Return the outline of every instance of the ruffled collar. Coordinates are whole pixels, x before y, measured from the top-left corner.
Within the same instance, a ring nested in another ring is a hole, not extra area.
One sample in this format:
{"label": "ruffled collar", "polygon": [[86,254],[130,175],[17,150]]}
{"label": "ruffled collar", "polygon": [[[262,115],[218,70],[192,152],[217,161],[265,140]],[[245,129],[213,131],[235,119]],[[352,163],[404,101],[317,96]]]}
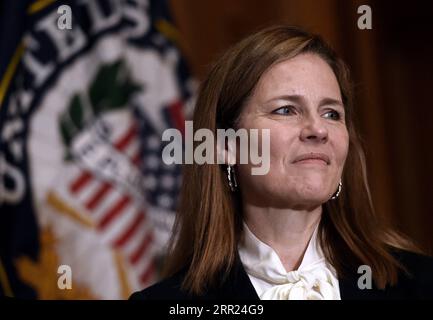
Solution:
{"label": "ruffled collar", "polygon": [[301,263],[298,269],[293,271],[287,272],[276,252],[269,246],[256,237],[244,222],[244,236],[238,247],[241,260],[244,267],[251,279],[258,279],[253,283],[261,299],[340,299],[338,283],[335,270],[327,263],[317,238],[318,224],[316,227],[309,242]]}

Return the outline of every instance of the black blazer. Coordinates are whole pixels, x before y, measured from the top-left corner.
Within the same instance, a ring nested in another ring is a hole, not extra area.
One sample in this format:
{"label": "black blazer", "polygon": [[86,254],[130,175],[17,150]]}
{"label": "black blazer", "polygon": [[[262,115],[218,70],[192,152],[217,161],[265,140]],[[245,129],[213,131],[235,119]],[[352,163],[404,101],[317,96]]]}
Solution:
{"label": "black blazer", "polygon": [[[356,273],[343,279],[339,279],[340,295],[342,300],[353,299],[368,300],[381,299],[433,299],[433,258],[406,251],[399,251],[394,254],[408,270],[411,275],[401,272],[399,275],[398,285],[380,290],[376,288],[360,290],[357,285],[358,280],[361,275]],[[172,276],[150,287],[135,293],[129,298],[133,300],[209,300],[213,299],[236,300],[260,300],[239,258],[237,256],[234,266],[225,281],[221,281],[219,286],[208,289],[203,295],[197,296],[188,294],[179,288],[187,271],[187,267]]]}

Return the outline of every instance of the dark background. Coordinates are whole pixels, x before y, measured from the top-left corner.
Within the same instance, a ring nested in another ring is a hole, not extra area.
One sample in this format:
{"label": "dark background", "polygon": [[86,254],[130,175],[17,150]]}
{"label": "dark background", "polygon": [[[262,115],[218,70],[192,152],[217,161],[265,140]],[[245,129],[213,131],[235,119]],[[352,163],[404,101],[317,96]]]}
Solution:
{"label": "dark background", "polygon": [[[412,237],[427,253],[433,255],[433,112],[432,108],[433,76],[433,1],[408,1],[401,4],[397,1],[299,0],[206,0],[171,0],[171,8],[179,30],[179,41],[194,74],[199,80],[203,78],[211,62],[228,47],[248,34],[265,26],[277,23],[295,24],[322,35],[336,50],[350,66],[356,87],[356,122],[361,135],[365,141],[371,191],[378,214],[383,215],[400,230]],[[373,25],[372,30],[361,30],[357,28],[358,7],[364,4],[371,6]]]}

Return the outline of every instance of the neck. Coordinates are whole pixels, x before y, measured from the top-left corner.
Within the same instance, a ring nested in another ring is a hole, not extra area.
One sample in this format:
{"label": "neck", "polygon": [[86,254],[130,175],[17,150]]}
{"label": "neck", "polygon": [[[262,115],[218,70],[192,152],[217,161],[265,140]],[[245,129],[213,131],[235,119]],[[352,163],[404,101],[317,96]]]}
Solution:
{"label": "neck", "polygon": [[288,271],[296,270],[300,265],[310,239],[320,219],[323,207],[319,206],[311,210],[300,210],[263,207],[258,207],[244,202],[245,222],[253,234],[259,239],[276,251],[287,272]]}

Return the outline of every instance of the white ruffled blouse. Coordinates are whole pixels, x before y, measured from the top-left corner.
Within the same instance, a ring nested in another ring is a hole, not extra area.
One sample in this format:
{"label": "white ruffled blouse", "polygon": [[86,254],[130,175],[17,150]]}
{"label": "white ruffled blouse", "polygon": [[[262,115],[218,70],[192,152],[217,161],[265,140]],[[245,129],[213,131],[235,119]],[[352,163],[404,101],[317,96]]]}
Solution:
{"label": "white ruffled blouse", "polygon": [[277,254],[272,248],[257,238],[244,222],[244,236],[238,247],[240,258],[247,273],[260,299],[265,300],[341,300],[338,281],[335,270],[326,260],[320,247],[317,237],[317,225],[310,240],[302,261],[298,269],[293,271],[287,272]]}

